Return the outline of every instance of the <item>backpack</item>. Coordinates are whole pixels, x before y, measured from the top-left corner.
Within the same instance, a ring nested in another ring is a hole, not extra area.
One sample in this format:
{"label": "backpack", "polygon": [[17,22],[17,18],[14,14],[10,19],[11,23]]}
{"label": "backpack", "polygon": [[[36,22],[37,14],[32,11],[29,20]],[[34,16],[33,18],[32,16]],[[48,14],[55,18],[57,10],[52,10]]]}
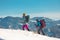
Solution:
{"label": "backpack", "polygon": [[46,25],[44,20],[40,20],[41,24],[41,26],[43,29]]}
{"label": "backpack", "polygon": [[29,22],[29,18],[30,18],[28,14],[26,17],[25,15],[25,17],[26,20],[24,21]]}
{"label": "backpack", "polygon": [[39,27],[41,26],[41,22],[39,20],[37,23],[38,28]]}

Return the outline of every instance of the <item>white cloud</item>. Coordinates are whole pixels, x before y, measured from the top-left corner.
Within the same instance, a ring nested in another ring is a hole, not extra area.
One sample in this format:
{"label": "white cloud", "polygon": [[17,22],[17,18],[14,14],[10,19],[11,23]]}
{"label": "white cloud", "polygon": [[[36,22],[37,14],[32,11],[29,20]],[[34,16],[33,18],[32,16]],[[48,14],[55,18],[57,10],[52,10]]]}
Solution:
{"label": "white cloud", "polygon": [[60,13],[36,13],[34,14],[30,14],[31,18],[34,17],[45,17],[53,19],[57,19],[55,20],[60,19]]}
{"label": "white cloud", "polygon": [[[33,17],[45,17],[57,20],[60,19],[60,13],[56,12],[57,13],[50,12],[48,13],[32,13],[28,14],[27,12],[27,15],[30,15],[31,19]],[[22,14],[19,14],[15,15],[11,15],[9,16],[18,17],[22,17]],[[0,16],[0,19],[2,17],[6,17],[8,15],[4,16]]]}

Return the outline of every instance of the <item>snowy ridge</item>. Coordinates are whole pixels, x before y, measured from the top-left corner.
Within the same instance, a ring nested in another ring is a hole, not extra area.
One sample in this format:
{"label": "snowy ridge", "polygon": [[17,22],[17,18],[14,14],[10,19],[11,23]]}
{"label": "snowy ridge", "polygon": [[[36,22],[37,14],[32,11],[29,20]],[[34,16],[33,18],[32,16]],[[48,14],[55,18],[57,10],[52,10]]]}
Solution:
{"label": "snowy ridge", "polygon": [[56,38],[49,37],[37,34],[32,32],[20,30],[16,30],[6,29],[0,29],[0,38],[1,38],[5,40],[60,40],[60,39]]}

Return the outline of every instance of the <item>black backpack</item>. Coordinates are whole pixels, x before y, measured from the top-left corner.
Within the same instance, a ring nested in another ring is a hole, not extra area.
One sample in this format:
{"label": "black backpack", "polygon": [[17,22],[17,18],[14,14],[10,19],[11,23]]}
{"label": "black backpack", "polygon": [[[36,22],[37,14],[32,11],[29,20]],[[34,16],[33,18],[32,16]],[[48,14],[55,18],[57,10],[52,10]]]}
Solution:
{"label": "black backpack", "polygon": [[25,15],[26,20],[24,21],[29,22],[29,18],[30,18],[28,14],[26,17]]}

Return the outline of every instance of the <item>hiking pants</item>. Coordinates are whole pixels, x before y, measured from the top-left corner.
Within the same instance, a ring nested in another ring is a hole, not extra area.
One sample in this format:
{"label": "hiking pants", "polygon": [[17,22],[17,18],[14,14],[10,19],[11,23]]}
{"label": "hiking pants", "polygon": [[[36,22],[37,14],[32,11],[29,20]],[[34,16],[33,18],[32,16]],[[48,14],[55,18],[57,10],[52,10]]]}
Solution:
{"label": "hiking pants", "polygon": [[25,29],[29,31],[28,25],[26,24],[25,23],[22,27],[23,30],[25,30]]}
{"label": "hiking pants", "polygon": [[38,27],[38,31],[37,31],[39,35],[41,31],[43,35],[45,35],[41,27]]}

